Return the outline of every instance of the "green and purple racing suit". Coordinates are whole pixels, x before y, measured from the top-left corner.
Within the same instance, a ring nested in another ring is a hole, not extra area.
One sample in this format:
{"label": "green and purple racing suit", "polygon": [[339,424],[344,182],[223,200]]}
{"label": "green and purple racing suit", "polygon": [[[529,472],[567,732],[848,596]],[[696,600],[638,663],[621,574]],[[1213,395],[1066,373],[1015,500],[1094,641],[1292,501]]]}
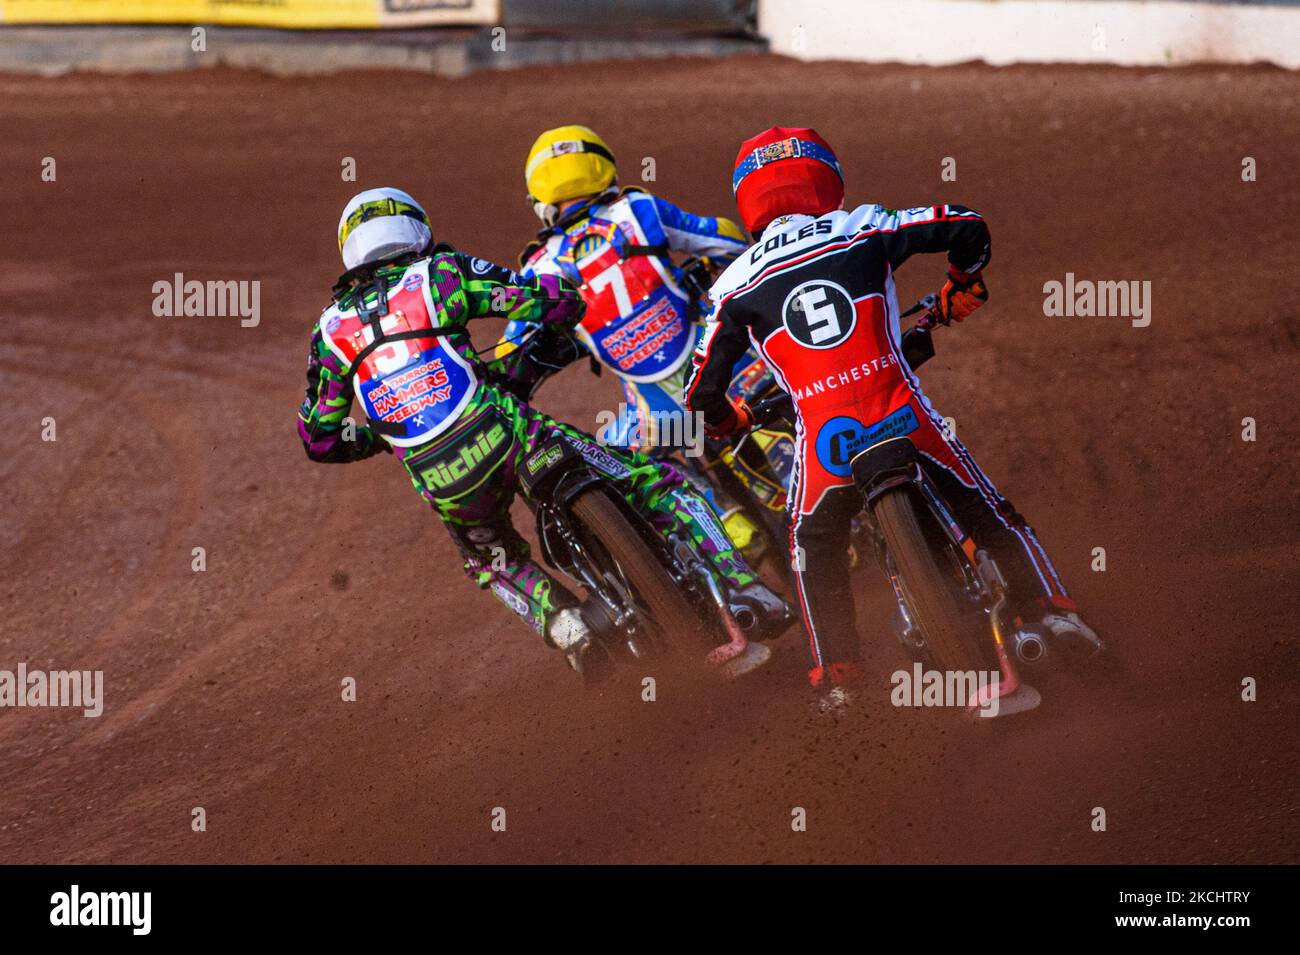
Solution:
{"label": "green and purple racing suit", "polygon": [[[564,438],[661,529],[684,532],[708,561],[728,593],[750,585],[757,579],[738,554],[710,508],[672,467],[634,452],[601,447],[593,437],[531,408],[518,395],[504,361],[483,361],[476,352],[466,329],[467,320],[490,317],[572,327],[585,309],[579,292],[564,280],[547,274],[528,278],[439,244],[425,257],[347,274],[335,289],[334,301],[322,314],[312,334],[305,400],[300,409],[298,431],[310,459],[326,463],[347,463],[390,450],[403,464],[414,486],[442,518],[465,561],[464,570],[480,588],[490,589],[512,610],[543,635],[556,611],[578,603],[573,595],[531,559],[528,545],[512,526],[509,513],[522,460],[553,437]],[[355,399],[370,423],[355,425],[349,417]]]}

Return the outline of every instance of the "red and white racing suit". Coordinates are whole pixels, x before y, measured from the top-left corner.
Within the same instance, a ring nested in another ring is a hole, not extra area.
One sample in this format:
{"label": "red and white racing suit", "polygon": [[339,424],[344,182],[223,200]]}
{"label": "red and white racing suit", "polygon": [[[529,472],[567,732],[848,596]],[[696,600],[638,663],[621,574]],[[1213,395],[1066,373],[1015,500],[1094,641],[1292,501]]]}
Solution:
{"label": "red and white racing suit", "polygon": [[979,547],[989,549],[1008,579],[1014,609],[1028,618],[1037,604],[1073,608],[1049,558],[1026,523],[979,469],[969,451],[948,433],[903,357],[893,271],[915,252],[946,252],[952,266],[965,272],[978,272],[989,261],[989,233],[983,218],[969,209],[951,205],[893,211],[872,204],[815,218],[801,214],[779,218],[719,278],[712,289],[716,317],[696,351],[687,403],[713,426],[727,422],[733,413],[724,393],[736,357],[753,341],[796,404],[796,465],[789,496],[791,561],[810,643],[814,686],[851,668],[860,656],[847,558],[851,520],[864,506],[849,469],[853,455],[887,438],[906,435],[921,453],[927,470]]}

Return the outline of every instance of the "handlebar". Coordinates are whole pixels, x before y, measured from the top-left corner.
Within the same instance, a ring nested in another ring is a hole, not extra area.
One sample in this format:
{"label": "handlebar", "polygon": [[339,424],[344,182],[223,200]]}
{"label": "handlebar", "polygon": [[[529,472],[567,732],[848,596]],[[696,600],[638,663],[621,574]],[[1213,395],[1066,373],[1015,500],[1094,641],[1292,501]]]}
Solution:
{"label": "handlebar", "polygon": [[920,311],[925,311],[917,321],[915,327],[922,331],[928,331],[936,325],[948,325],[951,321],[942,319],[938,311],[938,296],[933,292],[923,297],[907,309],[900,313],[900,317],[906,318]]}
{"label": "handlebar", "polygon": [[777,418],[782,417],[793,422],[795,409],[792,397],[788,392],[779,391],[754,403],[750,408],[754,418],[754,426],[752,430],[757,430],[770,423]]}

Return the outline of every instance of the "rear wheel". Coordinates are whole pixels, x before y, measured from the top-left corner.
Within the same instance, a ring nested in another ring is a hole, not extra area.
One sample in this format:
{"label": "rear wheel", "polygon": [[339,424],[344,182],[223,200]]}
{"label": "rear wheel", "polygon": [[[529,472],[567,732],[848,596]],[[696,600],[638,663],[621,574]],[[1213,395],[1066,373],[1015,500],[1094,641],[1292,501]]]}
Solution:
{"label": "rear wheel", "polygon": [[[872,510],[898,571],[904,595],[915,622],[922,634],[934,666],[943,671],[975,671],[985,669],[985,664],[975,639],[977,619],[965,606],[958,589],[956,562],[935,553],[936,545],[931,539],[939,534],[927,536],[925,523],[934,523],[928,510],[923,511],[914,494],[905,486],[886,491],[872,503]],[[942,543],[951,549],[951,542],[945,537]]]}
{"label": "rear wheel", "polygon": [[691,604],[619,507],[602,491],[594,489],[581,494],[571,505],[571,511],[605,552],[650,617],[649,623],[666,641],[678,645],[706,631]]}

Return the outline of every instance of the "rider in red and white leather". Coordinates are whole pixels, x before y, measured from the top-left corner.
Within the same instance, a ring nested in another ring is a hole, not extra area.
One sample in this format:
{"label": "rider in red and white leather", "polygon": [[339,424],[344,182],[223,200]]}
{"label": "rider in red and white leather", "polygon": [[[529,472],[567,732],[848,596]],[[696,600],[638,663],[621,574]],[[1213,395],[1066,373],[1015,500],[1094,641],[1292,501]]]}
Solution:
{"label": "rider in red and white leather", "polygon": [[810,643],[812,684],[852,682],[860,652],[846,558],[851,520],[863,507],[848,464],[854,454],[886,438],[905,434],[921,452],[929,472],[979,546],[990,550],[1009,581],[1015,610],[1031,626],[1053,631],[1067,624],[1085,629],[1053,565],[1029,526],[979,469],[969,451],[947,431],[903,357],[893,272],[917,252],[947,252],[950,273],[939,303],[945,317],[959,322],[988,298],[981,273],[990,255],[989,231],[981,215],[961,206],[943,205],[896,211],[869,204],[844,212],[839,166],[826,142],[809,129],[774,129],[745,143],[737,162],[737,198],[746,225],[761,238],[736,260],[713,285],[714,320],[696,351],[688,401],[717,435],[744,430],[753,422],[748,409],[726,399],[726,370],[752,341],[796,403],[798,451],[790,495],[790,555]]}

